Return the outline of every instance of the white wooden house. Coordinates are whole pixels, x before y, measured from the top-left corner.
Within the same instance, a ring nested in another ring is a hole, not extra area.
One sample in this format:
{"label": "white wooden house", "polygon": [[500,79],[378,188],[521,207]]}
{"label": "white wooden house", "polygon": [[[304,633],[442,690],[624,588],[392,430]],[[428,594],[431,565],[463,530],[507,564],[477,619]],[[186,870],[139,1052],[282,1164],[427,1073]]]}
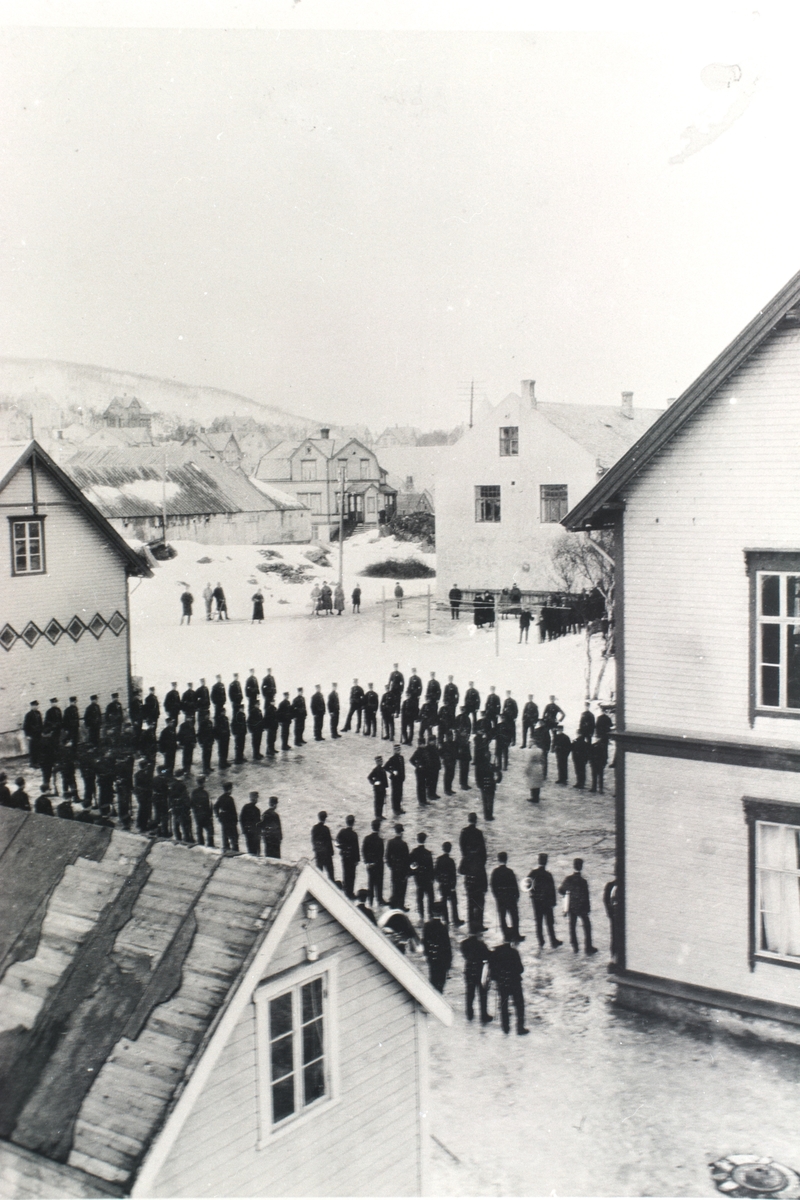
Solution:
{"label": "white wooden house", "polygon": [[573,530],[607,527],[616,529],[617,583],[617,830],[620,931],[619,976],[624,994],[637,1002],[668,996],[800,1024],[800,660],[800,475],[796,463],[800,434],[800,274],[796,275],[570,513],[564,523]]}
{"label": "white wooden house", "polygon": [[78,823],[59,822],[59,838],[53,838],[54,818],[0,808],[0,900],[6,918],[0,933],[0,1033],[5,1049],[0,1062],[0,1196],[419,1196],[425,1186],[427,1017],[451,1024],[452,1011],[412,964],[314,866],[239,857]]}
{"label": "white wooden house", "polygon": [[43,712],[50,697],[58,697],[64,708],[71,693],[87,704],[90,694],[98,693],[106,704],[115,690],[127,704],[130,660],[128,576],[150,574],[146,564],[37,442],[0,447],[0,501],[6,520],[6,549],[0,579],[0,736],[11,749],[31,701],[37,699]]}

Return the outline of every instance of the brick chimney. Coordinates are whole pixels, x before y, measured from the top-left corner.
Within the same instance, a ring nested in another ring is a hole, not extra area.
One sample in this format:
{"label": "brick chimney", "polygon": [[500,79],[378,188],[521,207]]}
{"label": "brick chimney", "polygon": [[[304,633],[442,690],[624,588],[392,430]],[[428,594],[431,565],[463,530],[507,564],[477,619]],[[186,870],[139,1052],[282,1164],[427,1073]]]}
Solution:
{"label": "brick chimney", "polygon": [[529,379],[525,379],[521,381],[521,392],[523,404],[527,403],[532,408],[536,408],[537,404],[535,394],[535,380]]}
{"label": "brick chimney", "polygon": [[621,412],[622,416],[633,420],[633,392],[629,391],[623,391],[622,395]]}
{"label": "brick chimney", "polygon": [[322,427],[320,431],[320,435],[322,440],[330,440],[330,427]]}

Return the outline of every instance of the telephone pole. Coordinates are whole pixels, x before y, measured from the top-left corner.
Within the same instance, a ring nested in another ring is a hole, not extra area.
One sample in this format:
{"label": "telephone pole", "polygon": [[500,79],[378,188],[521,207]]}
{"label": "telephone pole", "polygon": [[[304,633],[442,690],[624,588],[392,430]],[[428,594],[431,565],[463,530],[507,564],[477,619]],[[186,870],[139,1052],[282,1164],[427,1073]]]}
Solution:
{"label": "telephone pole", "polygon": [[342,465],[340,469],[341,491],[340,495],[339,512],[339,586],[343,589],[343,537],[344,515],[345,488],[346,472],[346,465]]}

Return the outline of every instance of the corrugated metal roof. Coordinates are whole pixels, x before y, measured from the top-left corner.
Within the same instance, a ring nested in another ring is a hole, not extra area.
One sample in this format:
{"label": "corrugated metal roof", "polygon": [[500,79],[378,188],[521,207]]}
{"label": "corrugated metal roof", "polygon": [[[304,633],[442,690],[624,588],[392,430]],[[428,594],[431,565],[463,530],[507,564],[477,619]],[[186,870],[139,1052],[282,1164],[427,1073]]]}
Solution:
{"label": "corrugated metal roof", "polygon": [[125,519],[158,515],[161,510],[162,481],[167,483],[167,515],[182,516],[262,511],[272,511],[283,506],[252,484],[246,476],[217,460],[199,454],[190,447],[180,447],[172,443],[169,447],[109,448],[92,452],[81,450],[65,463],[65,468],[85,494],[109,518]]}

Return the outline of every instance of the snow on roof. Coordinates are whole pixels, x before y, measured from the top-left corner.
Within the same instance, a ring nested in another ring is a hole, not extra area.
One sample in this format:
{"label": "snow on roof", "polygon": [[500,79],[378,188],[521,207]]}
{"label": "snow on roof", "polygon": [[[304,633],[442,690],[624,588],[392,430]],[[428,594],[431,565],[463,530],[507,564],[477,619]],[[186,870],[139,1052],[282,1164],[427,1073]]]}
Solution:
{"label": "snow on roof", "polygon": [[590,453],[595,455],[600,465],[610,468],[627,450],[655,421],[661,414],[662,410],[633,408],[631,416],[625,416],[620,407],[574,404],[542,403],[536,404],[536,411]]}
{"label": "snow on roof", "polygon": [[275,506],[280,509],[305,509],[306,506],[299,501],[297,497],[285,492],[271,484],[251,476],[249,478],[252,485],[274,502]]}

